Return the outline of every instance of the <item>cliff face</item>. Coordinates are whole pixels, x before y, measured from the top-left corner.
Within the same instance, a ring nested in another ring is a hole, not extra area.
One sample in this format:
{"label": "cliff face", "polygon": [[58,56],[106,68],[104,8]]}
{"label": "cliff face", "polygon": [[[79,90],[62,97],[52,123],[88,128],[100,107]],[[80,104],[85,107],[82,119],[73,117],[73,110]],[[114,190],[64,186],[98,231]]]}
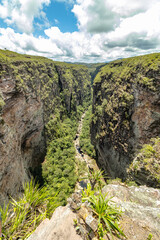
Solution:
{"label": "cliff face", "polygon": [[149,142],[150,138],[160,136],[160,54],[152,54],[144,56],[121,60],[115,61],[106,65],[97,75],[94,82],[93,91],[93,118],[91,130],[92,142],[96,148],[98,164],[105,169],[108,174],[113,177],[118,177],[125,179],[127,174],[126,170],[132,161],[135,153],[142,144]]}
{"label": "cliff face", "polygon": [[34,170],[44,159],[46,151],[45,126],[51,115],[54,117],[54,113],[58,110],[62,116],[64,114],[69,115],[74,111],[77,111],[77,106],[83,105],[86,100],[88,101],[90,97],[90,77],[86,67],[60,63],[56,63],[50,60],[44,58],[21,55],[7,51],[1,51],[0,54],[0,204],[10,196],[13,196],[23,189],[23,183],[31,177],[31,174]]}
{"label": "cliff face", "polygon": [[7,77],[2,79],[1,78],[0,86],[2,90],[5,101],[5,105],[3,109],[2,119],[0,126],[0,169],[1,173],[0,178],[0,194],[1,204],[6,198],[6,194],[7,196],[11,195],[12,196],[22,190],[22,183],[30,178],[30,173],[29,169],[37,166],[43,160],[45,152],[44,126],[43,117],[43,112],[42,103],[33,98],[29,97],[27,102],[25,96],[21,93],[16,91],[14,82],[12,78]]}

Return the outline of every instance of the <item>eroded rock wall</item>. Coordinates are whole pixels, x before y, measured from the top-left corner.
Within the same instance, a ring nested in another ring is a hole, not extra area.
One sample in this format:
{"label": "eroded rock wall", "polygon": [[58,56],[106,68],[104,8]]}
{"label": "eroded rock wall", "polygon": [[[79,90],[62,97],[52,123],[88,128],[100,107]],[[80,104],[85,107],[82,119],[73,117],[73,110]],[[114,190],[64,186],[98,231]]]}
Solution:
{"label": "eroded rock wall", "polygon": [[144,56],[121,60],[116,61],[108,64],[104,67],[101,70],[97,75],[94,82],[93,91],[93,118],[91,130],[92,142],[94,144],[97,154],[97,163],[113,178],[118,177],[125,179],[127,174],[126,170],[132,161],[134,157],[135,152],[139,149],[142,144],[149,142],[151,137],[156,137],[160,135],[160,54],[152,54]]}
{"label": "eroded rock wall", "polygon": [[46,146],[45,125],[49,120],[51,116],[53,118],[57,111],[62,115],[69,115],[77,111],[77,106],[84,104],[85,100],[90,98],[90,77],[87,68],[83,66],[54,62],[44,58],[17,54],[9,51],[1,51],[0,54],[0,205],[11,196],[13,197],[22,191],[24,182],[29,180],[34,171],[44,159],[46,151]]}
{"label": "eroded rock wall", "polygon": [[14,196],[23,189],[22,184],[26,181],[31,177],[30,170],[35,168],[37,166],[43,161],[45,154],[45,145],[44,130],[43,111],[42,102],[34,98],[28,96],[28,98],[26,101],[26,97],[15,89],[15,83],[11,77],[7,77],[0,80],[0,87],[2,90],[5,103],[3,110],[2,118],[0,126],[0,203],[2,204],[6,197]]}

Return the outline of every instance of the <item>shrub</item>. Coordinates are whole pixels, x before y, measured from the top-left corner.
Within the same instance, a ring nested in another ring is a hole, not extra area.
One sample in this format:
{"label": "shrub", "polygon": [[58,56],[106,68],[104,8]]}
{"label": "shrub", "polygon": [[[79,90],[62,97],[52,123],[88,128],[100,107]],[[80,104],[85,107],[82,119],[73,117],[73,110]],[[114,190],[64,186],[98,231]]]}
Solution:
{"label": "shrub", "polygon": [[108,232],[111,234],[112,238],[113,239],[114,239],[113,234],[120,238],[120,235],[125,237],[125,235],[118,225],[118,220],[121,214],[120,210],[114,205],[111,204],[111,198],[106,198],[107,194],[105,195],[104,196],[101,192],[101,190],[98,194],[94,195],[94,191],[91,190],[91,187],[88,188],[90,189],[85,190],[85,194],[83,191],[82,199],[83,203],[84,201],[88,201],[89,202],[94,214],[98,220],[98,231],[99,239],[103,239],[103,236]]}

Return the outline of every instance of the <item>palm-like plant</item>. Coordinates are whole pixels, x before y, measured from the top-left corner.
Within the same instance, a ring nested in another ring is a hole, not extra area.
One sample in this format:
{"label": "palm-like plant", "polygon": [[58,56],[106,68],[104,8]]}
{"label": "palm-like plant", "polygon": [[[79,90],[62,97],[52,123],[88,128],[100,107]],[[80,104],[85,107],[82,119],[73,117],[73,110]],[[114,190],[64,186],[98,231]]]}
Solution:
{"label": "palm-like plant", "polygon": [[[118,225],[118,220],[121,214],[119,209],[112,205],[111,204],[111,198],[106,198],[107,194],[105,195],[103,195],[100,191],[98,195],[95,195],[91,194],[90,196],[82,196],[82,202],[87,201],[89,202],[94,214],[97,216],[98,220],[98,233],[101,240],[103,236],[106,232],[106,231],[110,233],[112,237],[112,239],[114,239],[113,234],[117,234],[115,235],[120,238],[120,235],[125,237],[125,235]],[[103,229],[103,235],[102,232],[102,227]]]}

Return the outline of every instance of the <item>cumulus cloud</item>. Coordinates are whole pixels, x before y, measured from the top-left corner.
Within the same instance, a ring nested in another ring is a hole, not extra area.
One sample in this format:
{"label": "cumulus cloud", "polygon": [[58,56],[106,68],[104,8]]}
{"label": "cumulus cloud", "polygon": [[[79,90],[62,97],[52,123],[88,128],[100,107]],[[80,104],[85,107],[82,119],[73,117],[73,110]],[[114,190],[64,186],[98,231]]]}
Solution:
{"label": "cumulus cloud", "polygon": [[36,38],[31,34],[29,35],[25,33],[21,34],[19,33],[15,33],[13,29],[9,28],[5,29],[4,28],[0,28],[0,48],[5,48],[21,53],[26,53],[34,55],[46,55],[44,56],[49,57],[53,56],[56,57],[63,54],[62,50],[57,47],[55,43],[54,43],[49,39],[41,38],[43,37]]}
{"label": "cumulus cloud", "polygon": [[43,18],[45,16],[43,11],[42,11],[44,3],[45,5],[49,5],[50,1],[51,0],[2,0],[2,4],[0,4],[0,17],[4,19],[5,22],[10,25],[14,25],[15,24],[20,31],[27,33],[31,33],[33,30],[33,21],[35,17],[41,17]]}
{"label": "cumulus cloud", "polygon": [[102,52],[99,45],[100,37],[101,36],[92,36],[83,32],[63,33],[60,31],[58,27],[52,27],[52,28],[45,30],[45,34],[48,36],[51,41],[57,45],[59,49],[62,49],[66,56],[67,57],[71,57],[78,60],[88,57],[96,56],[102,54]]}
{"label": "cumulus cloud", "polygon": [[120,24],[123,19],[130,17],[132,17],[140,13],[144,13],[158,2],[158,0],[140,0],[142,1],[136,0],[102,0],[77,0],[77,2],[74,6],[72,11],[76,16],[78,20],[80,30],[85,30],[92,33],[106,32],[106,33],[117,28]]}
{"label": "cumulus cloud", "polygon": [[[160,47],[160,13],[160,4],[159,0],[133,0],[74,0],[67,1],[65,0],[54,0],[56,1],[70,3],[74,5],[72,11],[77,18],[78,27],[78,31],[70,33],[70,32],[63,33],[58,27],[52,26],[44,30],[45,36],[36,38],[33,34],[27,34],[32,32],[33,24],[33,20],[35,16],[47,17],[43,11],[44,4],[48,5],[51,0],[4,0],[0,6],[0,17],[10,24],[16,24],[21,30],[25,25],[25,31],[22,33],[17,33],[11,28],[6,29],[0,28],[0,47],[23,53],[41,55],[52,58],[55,60],[66,61],[102,62],[120,58],[132,56],[159,51]],[[26,17],[30,18],[28,22],[26,22]],[[55,25],[59,23],[55,20]]]}

